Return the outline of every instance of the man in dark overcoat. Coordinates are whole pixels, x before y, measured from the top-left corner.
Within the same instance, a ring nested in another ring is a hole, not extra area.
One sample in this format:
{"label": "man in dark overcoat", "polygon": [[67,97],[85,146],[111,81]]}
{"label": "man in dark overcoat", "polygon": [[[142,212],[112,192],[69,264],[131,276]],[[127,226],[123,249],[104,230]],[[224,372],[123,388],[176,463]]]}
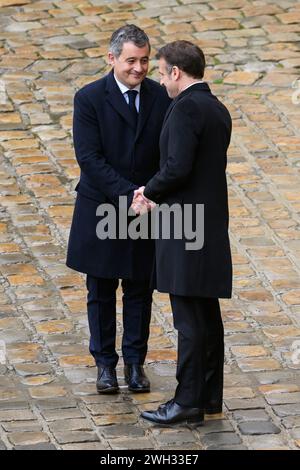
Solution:
{"label": "man in dark overcoat", "polygon": [[146,184],[159,169],[159,137],[164,116],[170,100],[165,90],[156,82],[146,77],[149,63],[150,47],[148,36],[136,25],[127,25],[112,33],[108,57],[113,70],[107,75],[85,86],[75,94],[73,134],[76,157],[81,170],[80,179],[76,187],[77,195],[68,245],[67,266],[75,270],[86,274],[88,319],[90,332],[90,351],[98,368],[97,389],[99,393],[116,393],[119,388],[116,373],[116,368],[119,357],[116,351],[116,290],[121,279],[123,292],[123,324],[122,353],[125,366],[124,371],[129,390],[136,392],[146,392],[150,390],[150,383],[143,370],[147,349],[152,299],[152,289],[149,282],[154,258],[154,240],[134,240],[122,236],[98,238],[97,225],[101,219],[97,210],[101,204],[112,204],[118,216],[120,197],[125,198],[126,209],[138,207],[146,202],[135,192],[139,187]]}
{"label": "man in dark overcoat", "polygon": [[[228,230],[228,201],[226,177],[227,151],[231,135],[231,117],[225,106],[212,94],[208,84],[202,80],[205,64],[204,55],[200,48],[187,41],[177,41],[163,47],[158,54],[161,84],[165,86],[170,97],[174,99],[166,114],[160,138],[161,159],[159,172],[140,191],[143,196],[158,204],[158,209],[164,206],[178,205],[184,215],[188,209],[192,215],[183,219],[183,234],[178,238],[178,229],[175,225],[176,216],[170,218],[170,238],[164,238],[161,230],[156,243],[156,286],[159,291],[169,293],[174,319],[174,325],[178,332],[177,388],[174,398],[154,411],[145,411],[142,416],[151,421],[162,424],[169,424],[182,421],[193,421],[202,422],[204,414],[222,413],[224,346],[224,334],[219,303],[219,298],[230,298],[232,287],[232,266]],[[191,242],[193,232],[195,240]],[[160,214],[164,218],[164,210]]]}

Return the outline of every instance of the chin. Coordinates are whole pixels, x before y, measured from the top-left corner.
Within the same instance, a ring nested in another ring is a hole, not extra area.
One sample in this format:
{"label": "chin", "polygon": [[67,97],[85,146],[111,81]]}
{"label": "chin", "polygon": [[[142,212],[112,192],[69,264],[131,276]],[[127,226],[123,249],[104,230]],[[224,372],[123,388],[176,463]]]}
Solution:
{"label": "chin", "polygon": [[144,75],[140,77],[133,77],[129,78],[129,82],[133,85],[135,85],[135,86],[141,83],[145,77]]}

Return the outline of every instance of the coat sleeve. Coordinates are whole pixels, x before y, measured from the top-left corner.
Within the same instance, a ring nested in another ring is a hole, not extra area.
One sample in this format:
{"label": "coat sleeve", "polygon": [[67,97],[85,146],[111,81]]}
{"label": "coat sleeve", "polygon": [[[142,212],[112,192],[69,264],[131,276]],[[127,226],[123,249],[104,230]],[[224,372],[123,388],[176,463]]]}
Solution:
{"label": "coat sleeve", "polygon": [[124,195],[128,197],[128,208],[131,204],[134,190],[139,187],[121,176],[112,166],[108,164],[103,153],[101,138],[98,120],[94,109],[87,96],[81,90],[75,94],[74,103],[73,130],[73,136],[76,158],[82,172],[91,180],[92,184],[105,194],[111,200],[113,204],[118,205],[120,195]]}
{"label": "coat sleeve", "polygon": [[[190,100],[185,100],[176,104],[171,113],[166,124],[168,127],[168,141],[167,145],[168,153],[164,164],[161,168],[147,184],[144,191],[144,195],[152,201],[159,202],[170,193],[179,189],[186,183],[192,171],[195,158],[197,154],[197,148],[199,144],[199,132],[201,132],[201,123],[199,122],[199,113],[193,113],[193,108],[196,105]],[[198,121],[195,122],[195,115],[198,114]]]}

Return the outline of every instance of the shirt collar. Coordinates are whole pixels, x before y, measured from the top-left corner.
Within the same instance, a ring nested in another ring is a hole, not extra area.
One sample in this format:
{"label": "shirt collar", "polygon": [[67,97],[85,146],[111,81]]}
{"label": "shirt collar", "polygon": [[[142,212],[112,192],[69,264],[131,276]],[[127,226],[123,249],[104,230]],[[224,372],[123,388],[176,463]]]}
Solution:
{"label": "shirt collar", "polygon": [[190,87],[196,84],[200,83],[204,83],[204,82],[203,80],[199,80],[199,81],[194,82],[184,88],[181,92],[184,91]]}
{"label": "shirt collar", "polygon": [[141,84],[139,84],[133,88],[129,88],[118,80],[116,77],[115,73],[114,76],[114,77],[118,86],[119,86],[121,93],[123,94],[130,90],[136,90],[139,94],[140,92]]}

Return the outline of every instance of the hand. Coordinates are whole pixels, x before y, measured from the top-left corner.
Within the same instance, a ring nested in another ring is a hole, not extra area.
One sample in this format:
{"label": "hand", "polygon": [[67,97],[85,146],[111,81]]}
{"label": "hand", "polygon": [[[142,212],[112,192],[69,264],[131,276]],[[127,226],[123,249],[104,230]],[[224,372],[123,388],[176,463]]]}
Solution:
{"label": "hand", "polygon": [[144,192],[145,186],[143,186],[136,190],[136,192],[137,194],[142,196],[144,200],[147,204],[148,206],[148,210],[152,210],[156,207],[156,203],[152,201],[144,196]]}
{"label": "hand", "polygon": [[153,209],[157,205],[152,201],[151,201],[145,197],[143,193],[145,186],[143,186],[134,191],[134,195],[132,203],[131,208],[135,213],[136,215],[140,215],[144,214]]}
{"label": "hand", "polygon": [[148,210],[148,205],[141,195],[139,195],[137,194],[134,198],[132,203],[131,205],[131,209],[134,211],[135,215],[141,215],[147,213],[149,209]]}

